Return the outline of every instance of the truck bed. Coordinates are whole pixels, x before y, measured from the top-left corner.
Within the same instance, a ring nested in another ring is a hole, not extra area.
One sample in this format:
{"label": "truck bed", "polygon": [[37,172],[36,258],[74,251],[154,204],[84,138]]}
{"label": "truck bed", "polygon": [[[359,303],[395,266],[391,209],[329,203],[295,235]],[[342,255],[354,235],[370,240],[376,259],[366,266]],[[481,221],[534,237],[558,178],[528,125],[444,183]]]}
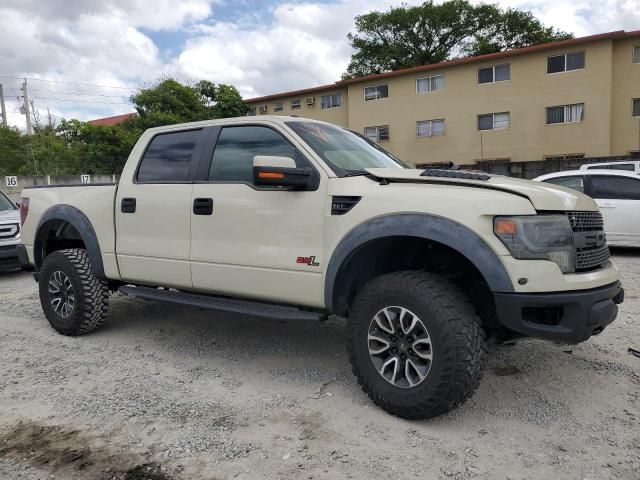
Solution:
{"label": "truck bed", "polygon": [[120,278],[115,257],[115,232],[114,205],[117,188],[117,184],[79,184],[76,185],[35,186],[23,188],[22,197],[29,199],[29,212],[22,230],[22,241],[26,248],[30,259],[33,259],[33,247],[36,231],[41,218],[49,208],[63,205],[75,208],[85,215],[95,230],[104,262],[105,272],[112,278]]}

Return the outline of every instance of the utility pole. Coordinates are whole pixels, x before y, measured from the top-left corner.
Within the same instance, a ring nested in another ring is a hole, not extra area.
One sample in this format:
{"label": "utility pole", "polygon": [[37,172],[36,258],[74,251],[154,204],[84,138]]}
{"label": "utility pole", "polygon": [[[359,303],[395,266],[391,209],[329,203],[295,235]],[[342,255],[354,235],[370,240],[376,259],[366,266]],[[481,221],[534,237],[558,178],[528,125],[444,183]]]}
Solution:
{"label": "utility pole", "polygon": [[2,120],[2,125],[6,128],[8,125],[7,120],[7,116],[3,91],[3,86],[4,85],[0,84],[0,109]]}
{"label": "utility pole", "polygon": [[26,116],[26,122],[27,134],[29,135],[33,134],[33,131],[31,121],[30,112],[30,108],[27,90],[27,80],[25,77],[22,87],[24,106],[24,112]]}

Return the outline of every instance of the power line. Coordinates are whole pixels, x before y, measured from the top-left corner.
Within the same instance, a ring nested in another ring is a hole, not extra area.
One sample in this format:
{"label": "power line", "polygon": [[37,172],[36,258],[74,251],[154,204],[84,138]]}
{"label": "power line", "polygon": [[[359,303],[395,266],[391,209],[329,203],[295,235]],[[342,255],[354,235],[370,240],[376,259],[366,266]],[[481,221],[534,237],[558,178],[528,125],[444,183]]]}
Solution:
{"label": "power line", "polygon": [[4,76],[0,76],[2,78],[22,80],[25,78],[28,80],[44,82],[53,83],[73,85],[80,86],[90,86],[104,88],[120,89],[134,91],[138,89],[136,88],[117,86],[112,86],[96,84],[83,83],[69,82],[56,80],[52,80],[32,77],[26,77]]}
{"label": "power line", "polygon": [[100,104],[126,105],[131,105],[131,102],[109,102],[95,101],[76,99],[63,99],[59,98],[41,97],[33,97],[33,99],[65,102],[81,103]]}
{"label": "power line", "polygon": [[[85,96],[95,96],[113,98],[122,98],[128,95],[127,94],[117,95],[110,95],[89,93],[69,92],[61,91],[47,90],[31,89],[30,92],[47,93],[51,93],[68,95]],[[9,88],[5,90],[21,91],[21,89],[17,88]]]}

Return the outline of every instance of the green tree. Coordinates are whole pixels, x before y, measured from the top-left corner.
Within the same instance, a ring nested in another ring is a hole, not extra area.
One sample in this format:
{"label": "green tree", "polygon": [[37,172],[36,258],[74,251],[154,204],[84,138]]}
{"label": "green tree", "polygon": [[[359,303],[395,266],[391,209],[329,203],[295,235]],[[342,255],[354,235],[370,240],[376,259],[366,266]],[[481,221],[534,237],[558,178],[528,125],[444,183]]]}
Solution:
{"label": "green tree", "polygon": [[142,130],[155,126],[246,115],[248,108],[235,87],[223,84],[217,85],[208,81],[201,81],[193,86],[184,85],[173,79],[168,78],[161,80],[149,88],[142,89],[130,98],[138,113],[138,117],[129,122],[125,123],[125,128],[130,128]]}
{"label": "green tree", "polygon": [[196,84],[196,88],[203,97],[206,105],[211,111],[214,118],[228,118],[246,115],[249,109],[248,105],[243,101],[241,95],[234,86],[223,84],[216,85],[208,81],[201,81]]}
{"label": "green tree", "polygon": [[49,114],[47,124],[38,120],[34,135],[25,135],[17,129],[0,128],[0,175],[43,175],[119,173],[136,141],[147,128],[164,125],[210,119],[246,115],[248,108],[234,86],[202,81],[192,86],[182,84],[171,78],[162,78],[150,87],[141,89],[130,98],[138,113],[136,117],[116,126],[97,126],[74,119],[64,120],[56,127]]}
{"label": "green tree", "polygon": [[421,5],[395,7],[383,12],[376,11],[355,17],[356,32],[348,35],[349,40],[355,51],[343,78],[349,78],[426,64],[437,63],[464,55],[473,55],[489,53],[563,39],[572,38],[569,34],[545,27],[531,13],[511,9],[503,10],[497,6],[488,4],[472,5],[468,0],[449,0],[437,5],[430,0]]}
{"label": "green tree", "polygon": [[9,175],[16,175],[20,173],[24,170],[27,159],[27,151],[25,147],[23,135],[17,128],[7,128],[0,126],[0,176]]}

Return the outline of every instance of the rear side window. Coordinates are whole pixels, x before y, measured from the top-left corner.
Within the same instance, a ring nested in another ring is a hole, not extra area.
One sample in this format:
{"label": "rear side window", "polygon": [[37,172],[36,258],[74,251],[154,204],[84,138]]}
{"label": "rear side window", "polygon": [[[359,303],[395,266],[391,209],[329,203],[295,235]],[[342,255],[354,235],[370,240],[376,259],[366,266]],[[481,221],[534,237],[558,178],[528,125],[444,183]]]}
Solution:
{"label": "rear side window", "polygon": [[635,165],[633,164],[607,164],[603,165],[589,166],[588,169],[610,169],[614,170],[635,171]]}
{"label": "rear side window", "polygon": [[239,126],[237,127],[226,127],[222,129],[215,149],[209,174],[209,181],[247,182],[253,185],[253,160],[255,156],[281,156],[293,158],[298,162],[295,148],[282,135],[268,127],[256,126]]}
{"label": "rear side window", "polygon": [[189,180],[189,172],[195,147],[202,133],[202,129],[167,133],[158,135],[153,138],[143,156],[137,175],[137,181],[145,183],[162,182],[183,182]]}
{"label": "rear side window", "polygon": [[573,176],[569,177],[565,177],[553,178],[544,180],[545,183],[549,183],[560,186],[576,190],[580,192],[584,192],[584,181],[582,176]]}
{"label": "rear side window", "polygon": [[618,176],[596,175],[590,176],[591,186],[591,197],[598,199],[621,199],[640,200],[640,179],[637,179]]}

